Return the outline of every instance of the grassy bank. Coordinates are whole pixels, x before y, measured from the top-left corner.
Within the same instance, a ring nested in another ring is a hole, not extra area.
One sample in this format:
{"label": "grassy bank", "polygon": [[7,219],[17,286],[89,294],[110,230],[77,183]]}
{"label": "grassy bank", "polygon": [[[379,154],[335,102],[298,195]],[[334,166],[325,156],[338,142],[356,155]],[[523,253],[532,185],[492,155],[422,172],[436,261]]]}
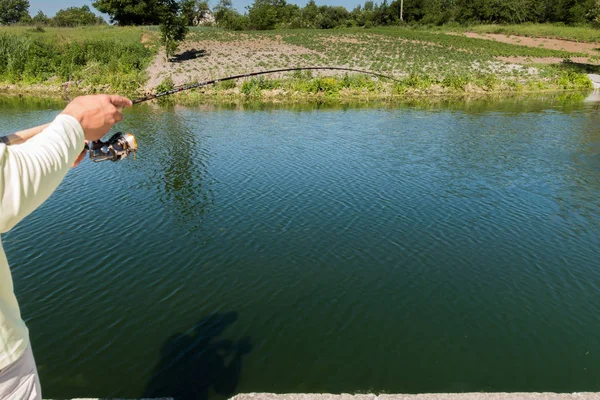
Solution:
{"label": "grassy bank", "polygon": [[22,87],[33,87],[40,91],[51,91],[65,85],[91,92],[104,89],[129,93],[135,93],[147,79],[146,70],[155,53],[155,49],[142,43],[143,30],[134,28],[101,27],[79,28],[56,28],[2,27],[0,31],[0,80],[6,87],[18,90]]}
{"label": "grassy bank", "polygon": [[[396,80],[388,81],[330,71],[311,74],[302,73],[278,75],[241,81],[225,82],[199,92],[176,96],[182,102],[199,96],[222,99],[261,99],[268,101],[315,99],[371,98],[392,99],[426,95],[439,95],[540,92],[584,89],[592,86],[585,72],[597,72],[598,66],[560,61],[587,54],[504,43],[420,29],[390,28],[323,30],[289,30],[233,32],[216,29],[193,29],[181,49],[199,51],[200,57],[175,63],[166,62],[164,55],[157,45],[155,29],[106,27],[60,28],[0,27],[0,90],[11,92],[28,92],[70,93],[108,91],[121,93],[136,97],[147,91],[161,91],[173,86],[261,70],[319,65],[362,69],[393,76]],[[545,59],[559,60],[556,65],[532,64],[533,60]]]}
{"label": "grassy bank", "polygon": [[[580,109],[582,101],[590,94],[586,91],[562,91],[558,92],[518,92],[475,94],[461,94],[438,96],[427,95],[388,99],[382,98],[356,98],[348,97],[338,98],[324,97],[304,98],[298,100],[288,97],[279,100],[267,101],[250,97],[232,97],[194,93],[183,94],[179,99],[171,98],[167,101],[158,101],[154,103],[145,103],[137,107],[158,107],[166,109],[173,107],[188,106],[208,111],[221,110],[266,110],[281,109],[303,111],[319,109],[340,109],[344,110],[362,108],[390,108],[407,107],[425,109],[436,109],[443,108],[477,112],[482,110],[526,112],[542,109],[546,110],[549,104],[555,104],[565,108]],[[20,110],[24,107],[43,108],[59,108],[64,107],[66,103],[65,99],[34,96],[0,96],[0,105],[6,109],[14,108]]]}
{"label": "grassy bank", "polygon": [[[581,90],[590,88],[590,82],[585,75],[566,70],[556,72],[559,79],[544,81],[531,81],[524,84],[518,80],[502,81],[492,74],[464,75],[449,76],[441,80],[432,76],[415,74],[397,80],[377,79],[362,75],[354,74],[341,77],[327,76],[314,76],[309,72],[298,72],[276,79],[271,79],[263,77],[253,78],[243,81],[227,81],[200,89],[181,93],[158,101],[165,103],[173,102],[186,105],[200,104],[207,101],[221,102],[241,102],[293,103],[302,102],[341,102],[402,101],[419,98],[439,98],[474,97],[501,95],[547,94],[563,91],[573,92],[577,96],[581,96]],[[158,92],[172,89],[172,81],[166,81],[157,88]]]}

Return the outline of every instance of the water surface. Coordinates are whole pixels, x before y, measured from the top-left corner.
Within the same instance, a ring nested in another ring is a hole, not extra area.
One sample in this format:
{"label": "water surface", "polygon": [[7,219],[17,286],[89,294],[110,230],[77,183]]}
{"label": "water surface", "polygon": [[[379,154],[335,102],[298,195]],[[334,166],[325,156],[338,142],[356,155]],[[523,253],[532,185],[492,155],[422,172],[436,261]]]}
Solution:
{"label": "water surface", "polygon": [[[238,392],[319,392],[600,391],[600,115],[596,106],[579,102],[538,99],[412,107],[336,108],[198,108],[139,106],[128,112],[119,129],[136,133],[141,148],[137,160],[100,164],[86,162],[72,171],[50,200],[3,238],[23,312],[29,326],[46,398],[174,396],[180,399],[220,399]],[[11,131],[51,120],[62,104],[3,99],[0,103],[0,118],[4,130]]]}

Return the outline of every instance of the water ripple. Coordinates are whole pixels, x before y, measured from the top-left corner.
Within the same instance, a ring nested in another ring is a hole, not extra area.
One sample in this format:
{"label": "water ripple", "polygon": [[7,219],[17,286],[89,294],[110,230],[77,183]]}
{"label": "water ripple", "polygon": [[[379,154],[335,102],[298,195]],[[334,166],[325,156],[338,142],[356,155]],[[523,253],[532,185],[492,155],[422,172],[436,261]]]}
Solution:
{"label": "water ripple", "polygon": [[[600,221],[598,157],[600,134],[597,115],[591,111],[572,112],[545,103],[486,110],[361,109],[345,111],[238,111],[134,108],[122,129],[137,132],[141,150],[138,159],[115,164],[84,164],[73,172],[47,203],[2,239],[14,269],[16,284],[49,397],[74,397],[91,394],[138,398],[164,374],[188,362],[203,371],[232,371],[235,391],[382,391],[397,392],[497,390],[542,390],[565,391],[600,390],[596,378],[600,362],[598,278]],[[201,324],[212,315],[230,316],[212,328]],[[197,331],[211,339],[205,347],[194,346]],[[178,354],[171,354],[174,337],[185,345]],[[86,393],[64,382],[85,382]]]}

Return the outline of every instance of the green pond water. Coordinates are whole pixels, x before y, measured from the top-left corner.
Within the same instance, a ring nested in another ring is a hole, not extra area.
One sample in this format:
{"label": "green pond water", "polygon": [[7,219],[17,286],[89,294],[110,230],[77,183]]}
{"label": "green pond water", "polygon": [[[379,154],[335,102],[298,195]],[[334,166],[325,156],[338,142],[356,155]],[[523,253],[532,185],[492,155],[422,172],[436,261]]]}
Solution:
{"label": "green pond water", "polygon": [[[219,400],[240,392],[327,392],[600,391],[600,111],[597,103],[549,98],[443,104],[330,108],[313,104],[292,108],[135,106],[117,128],[137,135],[140,148],[137,160],[98,164],[87,161],[71,172],[51,199],[3,238],[24,316],[27,320],[46,398],[102,396],[127,398],[170,396],[185,400]],[[0,119],[4,133],[52,120],[64,103],[1,98]]]}

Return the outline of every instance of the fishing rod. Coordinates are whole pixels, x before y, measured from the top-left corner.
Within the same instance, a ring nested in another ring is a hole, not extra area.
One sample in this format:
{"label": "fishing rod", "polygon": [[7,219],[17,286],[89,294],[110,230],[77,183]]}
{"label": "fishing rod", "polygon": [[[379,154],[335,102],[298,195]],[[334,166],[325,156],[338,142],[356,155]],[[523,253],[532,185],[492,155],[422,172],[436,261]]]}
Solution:
{"label": "fishing rod", "polygon": [[387,75],[370,71],[341,67],[295,67],[291,68],[287,68],[263,71],[241,74],[207,81],[199,83],[178,86],[168,91],[155,94],[151,94],[133,101],[133,104],[137,104],[151,100],[175,94],[184,91],[207,86],[221,82],[269,74],[298,71],[315,70],[335,70],[360,73],[363,74],[391,80],[398,82],[398,79]]}
{"label": "fishing rod", "polygon": [[[178,86],[168,91],[155,94],[150,94],[131,102],[137,104],[151,100],[175,94],[181,92],[210,85],[221,82],[275,73],[314,70],[335,70],[360,73],[399,82],[396,78],[384,74],[368,71],[350,68],[340,67],[293,67],[255,72],[236,75],[207,81],[199,83]],[[110,161],[119,161],[125,159],[131,154],[136,152],[138,147],[136,140],[133,134],[129,133],[124,134],[119,132],[110,137],[106,142],[100,140],[86,144],[85,150],[87,151],[90,159],[95,162]],[[4,137],[0,137],[0,141],[8,145],[20,144],[39,133],[49,125],[49,124],[34,128]]]}
{"label": "fishing rod", "polygon": [[[210,80],[203,82],[178,86],[170,90],[161,93],[151,94],[133,101],[133,105],[171,95],[185,91],[207,86],[221,82],[275,73],[314,70],[332,70],[354,72],[386,79],[399,82],[395,78],[387,75],[375,72],[351,68],[339,67],[316,67],[295,67],[270,70],[248,73]],[[110,138],[107,142],[98,141],[91,144],[88,148],[90,159],[96,162],[105,161],[119,161],[127,157],[128,155],[137,151],[137,143],[134,136],[130,133],[124,135],[121,133],[117,133]]]}

